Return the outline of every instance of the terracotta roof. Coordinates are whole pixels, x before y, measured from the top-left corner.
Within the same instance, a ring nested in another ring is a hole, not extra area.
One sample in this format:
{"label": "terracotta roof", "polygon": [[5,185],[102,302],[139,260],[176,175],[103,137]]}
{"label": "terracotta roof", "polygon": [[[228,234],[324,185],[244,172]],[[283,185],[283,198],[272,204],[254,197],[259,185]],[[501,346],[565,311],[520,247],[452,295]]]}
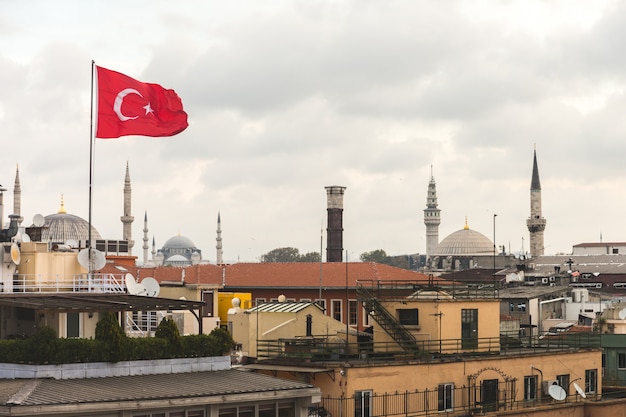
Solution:
{"label": "terracotta roof", "polygon": [[[245,287],[252,288],[283,287],[317,288],[320,284],[320,263],[239,263],[221,266],[210,264],[204,264],[178,268],[174,267],[140,268],[141,277],[152,276],[159,282],[168,281],[181,281],[184,273],[184,282],[192,284],[220,284],[224,283],[226,287]],[[355,262],[351,263],[322,263],[321,273],[322,285],[326,287],[344,288],[346,284],[346,273],[348,286],[355,286],[357,280],[362,281],[374,280],[379,281],[419,281],[429,279],[425,274],[373,262]]]}

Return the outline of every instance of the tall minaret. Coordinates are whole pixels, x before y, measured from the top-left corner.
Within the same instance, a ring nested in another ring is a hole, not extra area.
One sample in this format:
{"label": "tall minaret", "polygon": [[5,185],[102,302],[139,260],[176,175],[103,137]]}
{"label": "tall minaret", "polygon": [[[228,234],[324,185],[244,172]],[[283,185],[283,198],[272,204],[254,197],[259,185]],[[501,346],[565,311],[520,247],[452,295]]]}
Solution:
{"label": "tall minaret", "polygon": [[23,219],[21,216],[21,188],[19,174],[19,165],[16,169],[16,171],[13,195],[14,193],[13,207],[14,205],[13,214],[19,216],[17,219],[18,225],[22,223]]}
{"label": "tall minaret", "polygon": [[152,246],[152,252],[151,250],[152,260],[154,261],[156,253],[156,248],[155,239],[153,235]]}
{"label": "tall minaret", "polygon": [[220,214],[218,211],[217,224],[217,228],[216,233],[217,231],[216,244],[216,264],[218,265],[222,265],[223,263],[222,236],[221,238],[221,221]]}
{"label": "tall minaret", "polygon": [[536,153],[536,149],[534,149],[533,167],[530,191],[530,216],[527,220],[527,226],[530,233],[530,253],[531,257],[540,256],[544,254],[544,232],[546,225],[546,220],[542,217],[541,196],[541,187],[539,177]]}
{"label": "tall minaret", "polygon": [[428,185],[427,200],[427,207],[424,211],[424,223],[426,227],[426,254],[428,259],[433,254],[438,244],[438,228],[441,222],[440,213],[441,210],[436,207],[438,207],[436,189],[436,185],[433,174],[432,165],[431,167],[431,177]]}
{"label": "tall minaret", "polygon": [[148,256],[149,242],[148,233],[149,229],[148,228],[147,211],[145,211],[144,218],[143,239],[143,247],[142,245],[143,253],[143,263],[145,266],[148,262]]}
{"label": "tall minaret", "polygon": [[328,186],[324,188],[327,190],[327,239],[326,262],[342,262],[343,258],[343,224],[342,220],[343,208],[343,197],[346,187],[340,186]]}
{"label": "tall minaret", "polygon": [[132,249],[134,245],[134,241],[132,239],[132,223],[134,218],[131,214],[131,184],[129,170],[129,165],[127,161],[126,168],[124,191],[124,204],[123,211],[124,215],[120,217],[123,224],[123,240],[127,240],[129,245],[129,255],[133,254],[132,253]]}

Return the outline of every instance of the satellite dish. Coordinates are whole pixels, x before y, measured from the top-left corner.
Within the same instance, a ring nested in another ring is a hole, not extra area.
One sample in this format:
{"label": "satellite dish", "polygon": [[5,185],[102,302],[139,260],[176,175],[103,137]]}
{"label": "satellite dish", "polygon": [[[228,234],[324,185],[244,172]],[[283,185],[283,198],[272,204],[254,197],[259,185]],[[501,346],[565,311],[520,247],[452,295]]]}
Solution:
{"label": "satellite dish", "polygon": [[33,225],[36,227],[42,227],[45,223],[45,218],[40,214],[35,214],[33,218]]}
{"label": "satellite dish", "polygon": [[[106,264],[106,259],[103,253],[97,250],[92,248],[91,250],[92,256],[92,268],[95,272],[103,268]],[[80,265],[85,269],[89,270],[89,248],[85,248],[79,252],[77,257]]]}
{"label": "satellite dish", "polygon": [[155,279],[151,277],[147,277],[147,278],[142,279],[141,284],[145,292],[143,295],[150,297],[157,297],[160,291],[160,287],[159,283]]}
{"label": "satellite dish", "polygon": [[554,399],[558,401],[560,401],[564,400],[567,396],[566,392],[561,386],[557,385],[551,385],[548,390],[549,395]]}
{"label": "satellite dish", "polygon": [[16,265],[20,265],[21,257],[20,250],[17,244],[16,243],[12,243],[10,253],[12,262]]}
{"label": "satellite dish", "polygon": [[626,319],[626,308],[625,308],[621,310],[620,310],[618,314],[619,318],[622,320]]}
{"label": "satellite dish", "polygon": [[132,274],[128,273],[125,276],[125,282],[127,290],[128,293],[135,296],[140,289],[140,287],[136,282]]}
{"label": "satellite dish", "polygon": [[577,392],[582,398],[586,398],[586,395],[583,389],[575,382],[573,384]]}
{"label": "satellite dish", "polygon": [[23,235],[22,233],[22,242],[31,242],[30,236],[28,234],[24,233]]}

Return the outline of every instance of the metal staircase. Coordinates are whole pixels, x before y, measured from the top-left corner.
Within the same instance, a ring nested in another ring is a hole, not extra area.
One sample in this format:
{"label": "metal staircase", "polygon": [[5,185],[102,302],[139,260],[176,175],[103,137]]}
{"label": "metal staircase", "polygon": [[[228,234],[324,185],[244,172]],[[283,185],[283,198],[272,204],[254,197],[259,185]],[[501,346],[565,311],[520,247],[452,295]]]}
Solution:
{"label": "metal staircase", "polygon": [[417,342],[414,336],[379,302],[372,292],[362,286],[357,285],[357,295],[359,300],[363,305],[366,310],[372,317],[399,345],[405,352],[415,352],[419,351]]}

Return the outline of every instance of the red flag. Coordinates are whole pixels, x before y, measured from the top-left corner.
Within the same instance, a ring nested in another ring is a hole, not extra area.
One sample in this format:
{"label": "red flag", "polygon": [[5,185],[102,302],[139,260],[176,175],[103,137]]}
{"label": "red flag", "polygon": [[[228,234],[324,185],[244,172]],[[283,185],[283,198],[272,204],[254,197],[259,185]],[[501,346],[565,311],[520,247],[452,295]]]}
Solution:
{"label": "red flag", "polygon": [[174,90],[164,88],[158,84],[144,83],[117,72],[96,66],[97,70],[98,94],[98,115],[96,137],[101,138],[117,138],[128,135],[136,135],[156,137],[176,135],[188,127],[187,115],[184,111],[181,100]]}

